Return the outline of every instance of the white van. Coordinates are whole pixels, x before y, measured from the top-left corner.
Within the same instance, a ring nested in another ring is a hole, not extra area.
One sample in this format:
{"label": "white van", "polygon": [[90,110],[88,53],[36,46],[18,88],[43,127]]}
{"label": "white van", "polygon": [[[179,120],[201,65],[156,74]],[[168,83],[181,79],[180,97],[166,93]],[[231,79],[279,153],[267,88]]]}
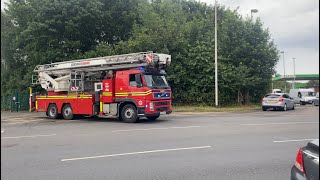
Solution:
{"label": "white van", "polygon": [[315,93],[313,89],[290,89],[289,96],[293,98],[294,99],[294,103],[303,105],[308,104],[312,104],[314,99],[316,98]]}
{"label": "white van", "polygon": [[282,90],[280,89],[272,89],[272,93],[282,93]]}

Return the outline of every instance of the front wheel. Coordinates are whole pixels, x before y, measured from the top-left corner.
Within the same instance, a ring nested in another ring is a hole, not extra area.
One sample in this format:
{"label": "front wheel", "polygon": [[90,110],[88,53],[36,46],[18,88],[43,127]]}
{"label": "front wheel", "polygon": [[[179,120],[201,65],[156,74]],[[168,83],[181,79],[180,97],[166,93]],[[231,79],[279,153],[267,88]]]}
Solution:
{"label": "front wheel", "polygon": [[70,104],[65,104],[67,105],[64,105],[62,110],[62,114],[64,118],[64,119],[69,120],[73,119],[74,115]]}
{"label": "front wheel", "polygon": [[151,120],[155,120],[160,117],[160,115],[156,115],[154,116],[146,116],[147,119]]}
{"label": "front wheel", "polygon": [[121,119],[125,122],[129,123],[133,123],[137,122],[138,118],[137,113],[137,109],[134,105],[130,104],[128,104],[124,106],[121,111]]}

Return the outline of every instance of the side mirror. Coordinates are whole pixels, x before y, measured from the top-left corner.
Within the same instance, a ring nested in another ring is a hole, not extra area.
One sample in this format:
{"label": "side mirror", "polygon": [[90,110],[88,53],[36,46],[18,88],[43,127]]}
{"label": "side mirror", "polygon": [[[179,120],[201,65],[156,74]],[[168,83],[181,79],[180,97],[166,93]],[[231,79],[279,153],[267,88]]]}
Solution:
{"label": "side mirror", "polygon": [[136,74],[135,76],[135,80],[138,88],[141,88],[142,87],[142,83],[140,74]]}

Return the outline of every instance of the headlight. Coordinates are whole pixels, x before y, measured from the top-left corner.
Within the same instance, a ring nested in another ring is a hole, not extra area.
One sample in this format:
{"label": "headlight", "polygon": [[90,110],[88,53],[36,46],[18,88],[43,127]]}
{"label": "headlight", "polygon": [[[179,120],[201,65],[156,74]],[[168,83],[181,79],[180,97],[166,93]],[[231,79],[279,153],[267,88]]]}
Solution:
{"label": "headlight", "polygon": [[150,111],[154,111],[154,109],[153,102],[150,102],[149,106],[150,104]]}

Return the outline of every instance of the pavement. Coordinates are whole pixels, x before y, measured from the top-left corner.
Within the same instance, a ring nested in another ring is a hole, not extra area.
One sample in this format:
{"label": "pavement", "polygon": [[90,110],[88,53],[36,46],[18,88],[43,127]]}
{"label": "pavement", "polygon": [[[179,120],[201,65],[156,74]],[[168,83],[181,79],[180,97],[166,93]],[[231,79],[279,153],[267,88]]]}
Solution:
{"label": "pavement", "polygon": [[319,138],[319,107],[305,106],[297,106],[296,110],[286,111],[254,111],[250,112],[204,113],[181,112],[163,116],[155,121],[144,120],[139,123],[130,124],[120,122],[114,119],[94,119],[88,118],[73,120],[55,120],[47,119],[44,113],[18,112],[20,113],[2,112],[1,119],[1,179],[6,180],[53,180],[60,179],[76,180],[104,179],[171,180],[175,179],[188,180],[194,179],[198,180],[205,179],[230,180],[237,179],[249,180],[262,179],[271,180],[290,179],[290,170],[294,162],[298,148],[305,145],[309,140]]}

